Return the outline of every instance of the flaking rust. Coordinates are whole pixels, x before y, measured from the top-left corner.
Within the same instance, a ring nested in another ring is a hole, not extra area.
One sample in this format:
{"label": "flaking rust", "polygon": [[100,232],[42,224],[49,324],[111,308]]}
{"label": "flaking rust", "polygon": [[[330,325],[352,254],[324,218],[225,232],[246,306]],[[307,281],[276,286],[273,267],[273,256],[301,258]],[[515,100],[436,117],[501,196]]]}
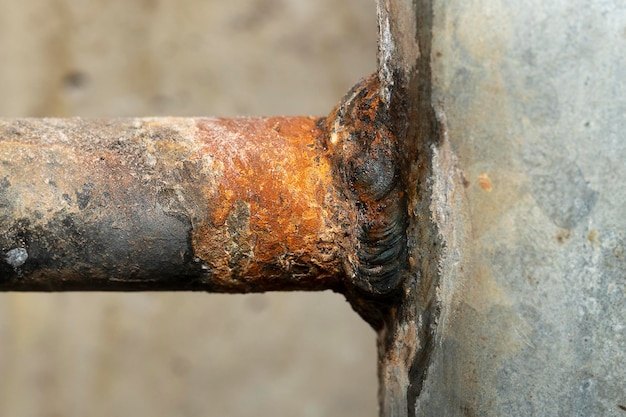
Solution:
{"label": "flaking rust", "polygon": [[275,290],[332,290],[345,293],[355,307],[371,323],[399,289],[406,270],[406,196],[399,166],[400,156],[387,106],[381,97],[378,77],[372,76],[355,86],[327,118],[302,117],[91,120],[74,119],[10,120],[0,121],[0,290],[206,290],[216,292],[261,292]]}
{"label": "flaking rust", "polygon": [[319,119],[308,117],[274,117],[269,118],[201,119],[197,122],[199,140],[204,157],[211,159],[216,175],[211,184],[205,187],[205,195],[209,205],[207,217],[195,228],[192,240],[195,255],[206,265],[206,279],[221,290],[239,292],[299,289],[339,289],[344,275],[343,266],[336,242],[341,239],[343,226],[341,218],[344,211],[334,189],[330,164],[321,154]]}
{"label": "flaking rust", "polygon": [[379,77],[375,74],[363,80],[349,91],[342,101],[321,124],[326,133],[324,144],[333,167],[335,184],[347,202],[349,222],[347,233],[349,237],[344,245],[346,266],[349,282],[363,294],[376,297],[393,295],[398,291],[406,268],[407,254],[407,241],[406,230],[408,221],[406,195],[399,169],[400,156],[397,142],[392,129],[389,109],[381,96]]}
{"label": "flaking rust", "polygon": [[71,119],[0,120],[0,290],[42,291],[95,290],[205,290],[213,292],[261,292],[273,290],[343,290],[345,273],[340,242],[345,234],[347,210],[334,185],[330,161],[324,157],[318,118],[304,117],[232,118],[124,119],[107,121]]}

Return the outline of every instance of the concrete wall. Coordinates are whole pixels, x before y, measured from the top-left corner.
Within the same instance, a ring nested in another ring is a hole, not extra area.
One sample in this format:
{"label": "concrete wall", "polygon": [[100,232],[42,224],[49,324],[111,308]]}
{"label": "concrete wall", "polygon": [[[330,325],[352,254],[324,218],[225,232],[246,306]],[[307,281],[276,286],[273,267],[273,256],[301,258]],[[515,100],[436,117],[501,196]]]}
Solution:
{"label": "concrete wall", "polygon": [[[325,293],[234,296],[199,294],[0,294],[0,415],[20,417],[147,416],[376,416],[375,335],[339,295]],[[76,116],[99,117],[163,115],[325,115],[359,78],[375,71],[376,35],[374,1],[240,0],[223,1],[93,0],[0,0],[0,116]]]}

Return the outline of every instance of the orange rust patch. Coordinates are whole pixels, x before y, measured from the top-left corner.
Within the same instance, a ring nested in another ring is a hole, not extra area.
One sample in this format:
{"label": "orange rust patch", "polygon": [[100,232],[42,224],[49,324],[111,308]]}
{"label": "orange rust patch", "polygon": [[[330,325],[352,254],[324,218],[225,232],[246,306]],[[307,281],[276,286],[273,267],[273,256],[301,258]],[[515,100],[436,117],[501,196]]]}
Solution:
{"label": "orange rust patch", "polygon": [[478,177],[478,184],[481,189],[487,192],[492,192],[493,188],[492,182],[487,173],[481,173]]}
{"label": "orange rust patch", "polygon": [[261,281],[296,275],[301,280],[318,281],[329,275],[337,275],[343,271],[336,247],[337,237],[331,218],[335,210],[331,207],[336,201],[329,162],[322,157],[318,142],[321,132],[317,126],[319,119],[307,117],[276,117],[268,118],[201,119],[197,123],[201,152],[222,168],[210,187],[205,188],[209,209],[208,219],[194,232],[193,241],[195,254],[211,268],[213,281],[226,282],[233,280],[235,286],[247,277],[255,277],[255,285]]}

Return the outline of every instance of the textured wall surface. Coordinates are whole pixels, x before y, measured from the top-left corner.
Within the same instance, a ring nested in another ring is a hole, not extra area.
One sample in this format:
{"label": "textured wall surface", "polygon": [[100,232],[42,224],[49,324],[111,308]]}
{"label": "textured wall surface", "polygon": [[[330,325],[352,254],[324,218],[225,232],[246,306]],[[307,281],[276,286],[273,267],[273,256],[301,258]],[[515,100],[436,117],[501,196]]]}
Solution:
{"label": "textured wall surface", "polygon": [[626,218],[626,139],[623,130],[626,120],[626,9],[624,2],[588,0],[519,2],[506,0],[473,0],[469,1],[434,1],[433,76],[435,91],[447,116],[450,140],[465,178],[471,231],[465,253],[474,259],[463,268],[465,275],[456,290],[457,305],[449,305],[447,321],[415,415],[488,416],[626,416]]}
{"label": "textured wall surface", "polygon": [[[17,417],[92,416],[376,416],[376,390],[375,335],[340,296],[328,293],[308,294],[295,293],[240,296],[201,294],[0,294],[0,415]],[[351,1],[261,0],[213,1],[187,0],[172,2],[153,0],[33,0],[26,2],[0,0],[0,116],[75,116],[98,117],[165,115],[188,116],[215,115],[325,115],[357,80],[375,70],[376,28],[374,2]]]}

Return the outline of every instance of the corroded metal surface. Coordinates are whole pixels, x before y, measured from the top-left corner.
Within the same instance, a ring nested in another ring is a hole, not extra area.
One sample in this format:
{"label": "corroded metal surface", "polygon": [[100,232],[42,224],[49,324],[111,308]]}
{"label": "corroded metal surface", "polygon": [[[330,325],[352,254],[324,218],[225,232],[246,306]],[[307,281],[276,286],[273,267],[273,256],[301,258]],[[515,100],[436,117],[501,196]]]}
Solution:
{"label": "corroded metal surface", "polygon": [[[197,137],[211,177],[203,181],[203,192],[210,205],[207,218],[203,219],[193,233],[192,242],[195,254],[204,266],[212,271],[211,281],[224,288],[262,291],[278,289],[327,289],[336,286],[338,278],[344,274],[339,242],[343,240],[342,199],[333,186],[331,169],[319,141],[322,132],[317,126],[320,119],[303,117],[289,118],[199,120]],[[241,277],[255,277],[246,281]]]}
{"label": "corroded metal surface", "polygon": [[399,169],[399,149],[392,131],[389,114],[381,96],[378,74],[374,74],[353,88],[325,121],[328,134],[324,136],[326,146],[329,150],[329,157],[333,163],[338,188],[343,191],[349,206],[350,220],[350,247],[346,248],[351,279],[356,287],[371,295],[388,295],[398,290],[406,264],[406,231],[407,223],[406,194]]}
{"label": "corroded metal surface", "polygon": [[[450,244],[446,231],[454,222],[456,211],[435,213],[439,206],[433,198],[438,183],[435,179],[433,162],[444,141],[444,132],[439,126],[432,104],[431,69],[430,61],[432,37],[432,2],[428,0],[379,0],[378,5],[379,39],[378,68],[381,85],[380,91],[385,100],[391,128],[396,138],[399,156],[398,167],[405,188],[408,214],[406,231],[408,268],[398,297],[386,308],[378,336],[381,416],[416,416],[415,404],[420,395],[436,344],[436,333],[441,320],[440,309],[444,293],[440,283],[445,258],[455,254],[454,246]],[[443,183],[455,191],[458,178],[452,162],[447,165]],[[445,153],[450,161],[455,159]]]}
{"label": "corroded metal surface", "polygon": [[196,289],[231,292],[263,291],[275,289],[338,289],[344,275],[339,243],[339,204],[329,165],[320,146],[317,118],[296,117],[292,118],[220,119],[135,119],[121,120],[41,119],[3,120],[0,125],[0,290],[131,290]]}

